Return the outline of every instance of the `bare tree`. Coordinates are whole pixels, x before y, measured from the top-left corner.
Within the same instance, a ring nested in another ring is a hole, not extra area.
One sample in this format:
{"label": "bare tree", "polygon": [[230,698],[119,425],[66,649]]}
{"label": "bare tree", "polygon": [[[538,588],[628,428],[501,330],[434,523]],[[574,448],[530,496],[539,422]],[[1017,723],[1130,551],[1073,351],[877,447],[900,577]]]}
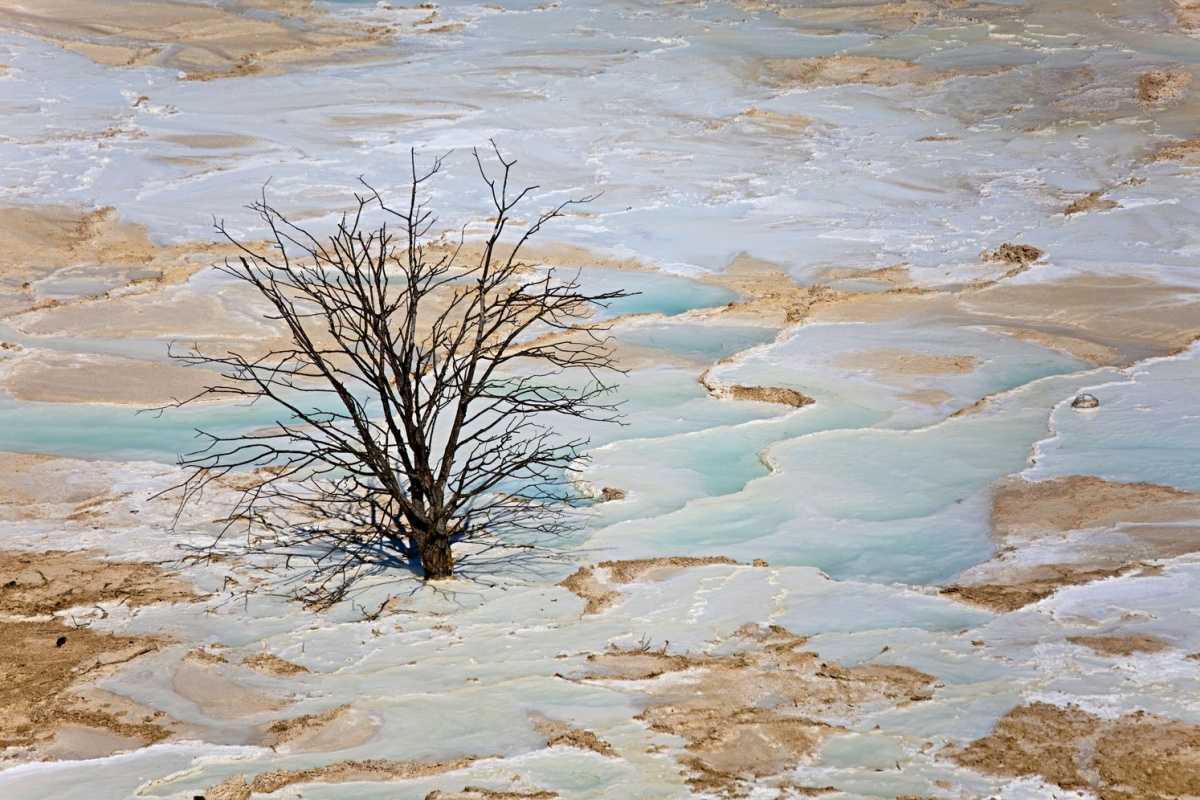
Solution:
{"label": "bare tree", "polygon": [[552,427],[556,416],[611,423],[619,418],[606,374],[615,371],[607,325],[595,312],[626,291],[588,291],[578,271],[567,274],[521,262],[521,250],[545,225],[588,197],[559,204],[507,238],[515,210],[537,186],[510,187],[513,165],[492,144],[497,164],[490,169],[477,150],[472,153],[495,213],[484,241],[467,243],[464,231],[452,240],[433,238],[439,223],[424,201],[425,185],[442,169],[442,158],[421,172],[413,154],[411,185],[403,207],[391,207],[368,183],[331,234],[319,237],[290,220],[263,197],[250,206],[269,232],[268,245],[246,244],[219,222],[215,228],[242,251],[217,269],[257,290],[286,330],[286,345],[262,354],[171,353],[185,364],[218,371],[224,380],[176,406],[208,399],[241,398],[278,407],[280,417],[268,428],[228,436],[199,430],[204,446],[179,458],[188,475],[181,486],[181,512],[216,480],[241,492],[214,546],[236,528],[246,533],[233,543],[251,553],[280,555],[305,569],[300,595],[314,604],[336,601],[360,578],[397,566],[413,567],[427,580],[450,577],[456,569],[455,544],[527,546],[541,534],[558,534],[572,527],[574,492],[569,473],[584,456],[585,439],[559,436]]}

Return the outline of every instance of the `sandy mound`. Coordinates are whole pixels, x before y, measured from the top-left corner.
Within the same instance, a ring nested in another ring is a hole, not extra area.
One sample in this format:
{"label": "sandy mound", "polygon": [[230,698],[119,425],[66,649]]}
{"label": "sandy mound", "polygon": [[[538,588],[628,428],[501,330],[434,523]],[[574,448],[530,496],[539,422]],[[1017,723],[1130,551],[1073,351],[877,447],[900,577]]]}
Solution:
{"label": "sandy mound", "polygon": [[1193,77],[1191,73],[1184,69],[1173,69],[1153,70],[1139,76],[1137,86],[1137,95],[1140,102],[1146,105],[1165,105],[1181,99],[1186,92],[1192,81]]}
{"label": "sandy mound", "polygon": [[990,774],[1006,776],[1037,776],[1064,789],[1094,792],[1103,800],[1131,800],[1135,798],[1178,798],[1200,794],[1200,728],[1138,711],[1115,720],[1104,720],[1077,708],[1056,706],[1040,702],[1014,708],[998,721],[992,732],[952,755],[956,763]]}
{"label": "sandy mound", "polygon": [[[614,650],[590,656],[583,680],[648,681],[638,689],[646,696],[647,705],[638,717],[654,731],[681,737],[686,744],[678,759],[689,773],[689,783],[695,790],[735,797],[747,796],[760,779],[794,768],[813,755],[823,741],[864,709],[929,699],[935,682],[931,676],[905,667],[868,664],[847,668],[822,661],[816,654],[801,649],[807,640],[777,626],[766,628],[747,624],[724,643],[731,651],[720,655],[670,653],[665,649]],[[670,682],[652,680],[665,674],[676,674]]]}

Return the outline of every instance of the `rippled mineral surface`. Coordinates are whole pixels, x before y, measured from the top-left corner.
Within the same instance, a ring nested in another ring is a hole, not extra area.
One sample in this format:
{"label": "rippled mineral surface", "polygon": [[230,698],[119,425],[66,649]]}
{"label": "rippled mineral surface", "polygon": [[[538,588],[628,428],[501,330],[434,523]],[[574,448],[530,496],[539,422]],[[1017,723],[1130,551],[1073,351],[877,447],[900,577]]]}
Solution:
{"label": "rippled mineral surface", "polygon": [[[0,0],[0,797],[11,800],[485,798],[1193,798],[1200,795],[1200,191],[1200,5],[1189,0],[668,1],[310,2],[303,0]],[[558,559],[483,562],[435,590],[398,571],[325,612],[303,608],[237,560],[179,564],[180,545],[210,541],[223,498],[192,508],[171,533],[175,503],[154,496],[180,479],[175,460],[199,428],[230,432],[271,424],[274,409],[215,403],[159,415],[135,412],[194,393],[207,379],[166,359],[171,340],[253,351],[280,333],[254,295],[211,269],[231,252],[212,232],[214,214],[240,237],[262,236],[245,206],[267,185],[273,203],[315,227],[332,223],[362,175],[384,194],[404,192],[409,153],[450,155],[430,198],[447,224],[484,214],[469,150],[492,139],[514,158],[539,207],[600,191],[599,199],[539,235],[534,258],[580,272],[585,285],[641,292],[607,310],[621,361],[625,427],[568,425],[593,443],[580,483],[596,496],[581,533],[555,543]]]}

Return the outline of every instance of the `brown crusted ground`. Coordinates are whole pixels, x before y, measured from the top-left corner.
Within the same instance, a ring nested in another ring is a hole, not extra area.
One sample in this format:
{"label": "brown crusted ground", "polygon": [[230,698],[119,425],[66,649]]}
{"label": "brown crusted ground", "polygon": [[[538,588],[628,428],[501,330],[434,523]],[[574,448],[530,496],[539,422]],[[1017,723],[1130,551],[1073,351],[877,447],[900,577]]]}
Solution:
{"label": "brown crusted ground", "polygon": [[1121,483],[1085,475],[1075,475],[1034,482],[1018,477],[1002,480],[993,493],[991,520],[995,535],[1006,542],[1015,537],[1042,534],[1060,534],[1067,531],[1111,525],[1117,522],[1171,522],[1193,515],[1200,517],[1200,495],[1165,486],[1148,483]]}
{"label": "brown crusted ground", "polygon": [[117,601],[133,607],[161,602],[184,602],[196,599],[194,590],[152,563],[105,561],[85,552],[50,551],[39,553],[16,551],[0,551],[0,612],[13,615],[31,616],[51,614],[70,608]]}
{"label": "brown crusted ground", "polygon": [[1123,523],[1140,523],[1133,527],[1122,527],[1128,544],[1106,544],[1081,553],[1078,562],[1050,564],[1018,564],[1007,561],[1002,554],[970,578],[945,588],[944,594],[1003,613],[1045,599],[1060,588],[1134,573],[1157,574],[1149,560],[1177,556],[1200,550],[1200,495],[1157,484],[1112,482],[1092,476],[1066,476],[1033,483],[1017,476],[1001,481],[993,491],[991,527],[999,545],[1011,547],[1044,537],[1062,537],[1074,531],[1095,529],[1103,531]]}
{"label": "brown crusted ground", "polygon": [[1137,564],[1108,569],[1082,567],[1072,564],[1044,564],[1025,569],[1012,579],[974,584],[956,584],[946,587],[942,593],[963,601],[999,612],[1013,611],[1044,599],[1066,586],[1078,585],[1123,575],[1139,568]]}
{"label": "brown crusted ground", "polygon": [[435,790],[426,795],[424,800],[555,800],[560,796],[555,792],[544,790],[534,789],[525,791],[521,790],[496,790],[473,786],[467,786],[458,792],[449,793],[439,790]]}
{"label": "brown crusted ground", "polygon": [[794,389],[779,387],[773,387],[730,385],[727,390],[729,396],[736,400],[763,402],[780,404],[798,408],[806,406],[815,402],[812,398]]}
{"label": "brown crusted ground", "polygon": [[1080,709],[1037,702],[1014,708],[997,722],[991,733],[950,755],[959,764],[985,773],[1007,776],[1036,776],[1065,789],[1093,792],[1104,800],[1158,800],[1187,797],[1200,793],[1200,728],[1138,711],[1115,720],[1104,720]]}
{"label": "brown crusted ground", "polygon": [[847,668],[823,661],[815,654],[801,649],[807,640],[777,626],[746,625],[723,643],[734,649],[719,655],[670,653],[665,649],[614,650],[589,656],[585,680],[649,680],[668,673],[688,673],[678,681],[648,683],[642,688],[648,703],[638,718],[654,731],[683,737],[686,752],[679,757],[693,789],[733,797],[747,796],[756,780],[796,767],[814,753],[824,739],[840,730],[838,726],[864,708],[884,704],[902,704],[931,698],[934,677],[902,666],[868,664]]}
{"label": "brown crusted ground", "polygon": [[140,656],[157,650],[163,641],[151,636],[123,636],[43,617],[77,607],[117,601],[131,606],[194,600],[196,596],[188,586],[152,564],[103,561],[83,552],[50,551],[45,553],[0,551],[0,612],[10,617],[0,622],[0,707],[6,710],[0,718],[0,746],[44,747],[65,727],[102,731],[139,744],[151,743],[170,735],[162,714],[115,708],[111,703],[96,703],[79,693],[89,682]]}
{"label": "brown crusted ground", "polygon": [[1183,68],[1153,70],[1138,76],[1137,93],[1139,101],[1146,105],[1157,105],[1168,104],[1181,98],[1191,84],[1193,77],[1191,73]]}
{"label": "brown crusted ground", "polygon": [[985,250],[981,254],[981,259],[985,261],[1024,266],[1039,260],[1045,253],[1039,248],[1026,244],[1003,243],[995,249],[990,251]]}
{"label": "brown crusted ground", "polygon": [[1111,656],[1128,656],[1138,653],[1156,653],[1169,649],[1170,644],[1158,637],[1145,634],[1131,634],[1129,635],[1111,635],[1077,636],[1068,637],[1069,642],[1086,647],[1099,654]]}
{"label": "brown crusted ground", "polygon": [[242,664],[260,672],[277,676],[289,676],[299,674],[304,674],[310,672],[307,668],[288,661],[271,653],[262,652],[243,659]]}
{"label": "brown crusted ground", "polygon": [[376,759],[355,761],[351,760],[335,762],[324,766],[301,770],[275,770],[259,774],[249,781],[242,775],[234,775],[203,793],[207,800],[248,800],[254,794],[268,794],[291,785],[314,783],[372,782],[381,781],[408,780],[447,773],[467,768],[480,759],[476,757],[465,757],[451,760],[428,762]]}
{"label": "brown crusted ground", "polygon": [[566,747],[591,751],[607,757],[616,757],[617,753],[609,743],[599,737],[593,732],[575,727],[561,721],[549,719],[541,716],[534,716],[532,720],[536,731],[546,738],[546,747]]}
{"label": "brown crusted ground", "polygon": [[[610,588],[610,584],[625,584],[642,579],[661,579],[680,569],[717,564],[735,565],[739,563],[725,556],[712,556],[690,557],[674,556],[632,560],[602,561],[593,566],[582,566],[557,584],[585,600],[584,614],[593,614],[612,606],[621,596],[619,592]],[[595,572],[596,568],[607,570],[608,580],[601,580]]]}
{"label": "brown crusted ground", "polygon": [[150,743],[166,737],[170,732],[160,724],[161,717],[131,718],[99,708],[75,695],[73,691],[84,683],[107,674],[115,667],[157,649],[161,642],[153,637],[117,635],[63,625],[59,620],[26,621],[0,620],[0,707],[5,711],[0,717],[0,748],[45,745],[58,730],[68,725],[103,730],[144,743]]}

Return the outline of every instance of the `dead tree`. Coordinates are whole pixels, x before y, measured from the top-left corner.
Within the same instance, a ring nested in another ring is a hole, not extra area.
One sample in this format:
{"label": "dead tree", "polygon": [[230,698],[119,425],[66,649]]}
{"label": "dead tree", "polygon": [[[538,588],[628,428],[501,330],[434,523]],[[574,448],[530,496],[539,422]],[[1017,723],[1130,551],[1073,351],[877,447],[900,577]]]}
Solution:
{"label": "dead tree", "polygon": [[280,412],[273,426],[232,435],[198,431],[204,445],[179,459],[187,477],[180,486],[182,511],[217,481],[240,492],[216,543],[280,557],[305,570],[300,594],[311,603],[333,603],[359,579],[389,568],[409,567],[428,580],[451,577],[456,567],[456,545],[528,547],[537,537],[570,529],[576,497],[569,475],[584,457],[585,439],[557,435],[556,417],[613,423],[619,416],[608,375],[619,371],[614,365],[607,324],[595,313],[627,292],[589,291],[579,271],[564,272],[521,262],[522,247],[548,223],[584,199],[564,201],[509,236],[514,210],[538,187],[510,187],[513,165],[492,144],[497,163],[491,169],[477,150],[473,157],[494,210],[485,240],[435,238],[439,223],[424,201],[425,186],[442,168],[441,158],[421,172],[413,155],[411,185],[402,207],[393,207],[367,183],[331,234],[320,236],[296,224],[262,198],[250,206],[269,233],[266,246],[245,243],[218,221],[215,228],[242,251],[217,269],[254,288],[286,331],[285,344],[257,354],[203,352],[199,347],[171,355],[188,365],[219,372],[224,379],[178,405],[231,397],[271,404]]}

